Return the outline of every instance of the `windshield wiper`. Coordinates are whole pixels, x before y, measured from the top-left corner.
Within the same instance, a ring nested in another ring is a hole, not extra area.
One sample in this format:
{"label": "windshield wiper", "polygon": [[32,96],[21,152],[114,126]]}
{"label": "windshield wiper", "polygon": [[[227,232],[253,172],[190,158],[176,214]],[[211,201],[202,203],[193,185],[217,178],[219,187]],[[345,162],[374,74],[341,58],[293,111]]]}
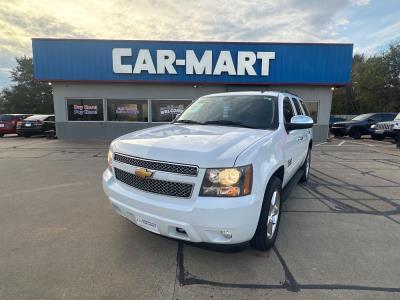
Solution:
{"label": "windshield wiper", "polygon": [[184,120],[178,120],[173,123],[177,123],[192,124],[204,125],[205,123],[200,122],[192,120],[186,119],[182,119]]}
{"label": "windshield wiper", "polygon": [[212,120],[214,121],[210,121],[204,122],[204,124],[210,124],[220,125],[235,126],[248,128],[257,129],[257,128],[240,122],[227,120]]}

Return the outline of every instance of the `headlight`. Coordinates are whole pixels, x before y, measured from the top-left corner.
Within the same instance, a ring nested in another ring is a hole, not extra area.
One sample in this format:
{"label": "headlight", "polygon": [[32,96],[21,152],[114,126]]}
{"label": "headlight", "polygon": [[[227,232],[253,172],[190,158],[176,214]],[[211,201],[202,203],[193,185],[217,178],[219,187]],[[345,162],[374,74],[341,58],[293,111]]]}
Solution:
{"label": "headlight", "polygon": [[230,197],[234,197],[247,195],[251,193],[252,179],[253,174],[252,165],[248,165],[241,167],[234,168],[214,169],[207,169],[205,174],[200,192],[200,196],[209,196]]}
{"label": "headlight", "polygon": [[110,172],[113,172],[112,167],[113,155],[113,151],[112,153],[111,147],[108,152],[108,168]]}
{"label": "headlight", "polygon": [[371,128],[371,129],[375,129],[377,126],[376,125],[372,125]]}

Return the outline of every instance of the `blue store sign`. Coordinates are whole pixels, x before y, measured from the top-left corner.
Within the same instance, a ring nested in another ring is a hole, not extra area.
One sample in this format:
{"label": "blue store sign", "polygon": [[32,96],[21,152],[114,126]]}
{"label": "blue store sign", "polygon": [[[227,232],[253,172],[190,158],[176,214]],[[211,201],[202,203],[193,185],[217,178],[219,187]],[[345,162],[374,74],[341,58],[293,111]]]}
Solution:
{"label": "blue store sign", "polygon": [[90,40],[47,39],[32,39],[35,78],[44,81],[65,81],[74,82],[78,81],[109,82],[146,82],[204,84],[240,84],[263,85],[331,85],[336,86],[349,84],[352,58],[352,44],[309,44],[275,43],[194,42],[144,41]]}

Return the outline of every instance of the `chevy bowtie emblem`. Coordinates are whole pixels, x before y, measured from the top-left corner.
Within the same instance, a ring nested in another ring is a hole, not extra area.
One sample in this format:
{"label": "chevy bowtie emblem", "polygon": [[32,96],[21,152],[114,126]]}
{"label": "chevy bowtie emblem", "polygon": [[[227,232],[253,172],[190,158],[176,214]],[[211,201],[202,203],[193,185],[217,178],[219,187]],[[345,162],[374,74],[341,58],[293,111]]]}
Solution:
{"label": "chevy bowtie emblem", "polygon": [[142,168],[137,168],[136,170],[135,168],[134,174],[137,176],[144,178],[148,178],[152,177],[153,173],[153,172],[146,170],[148,169]]}

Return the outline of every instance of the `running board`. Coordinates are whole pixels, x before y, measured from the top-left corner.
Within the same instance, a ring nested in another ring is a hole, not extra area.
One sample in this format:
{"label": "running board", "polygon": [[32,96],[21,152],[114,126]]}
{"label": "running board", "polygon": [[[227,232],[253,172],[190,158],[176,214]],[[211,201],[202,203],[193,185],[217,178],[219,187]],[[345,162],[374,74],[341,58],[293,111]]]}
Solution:
{"label": "running board", "polygon": [[286,200],[290,195],[290,194],[295,186],[297,185],[302,176],[304,171],[301,167],[289,181],[286,185],[282,192],[282,201],[286,201]]}

